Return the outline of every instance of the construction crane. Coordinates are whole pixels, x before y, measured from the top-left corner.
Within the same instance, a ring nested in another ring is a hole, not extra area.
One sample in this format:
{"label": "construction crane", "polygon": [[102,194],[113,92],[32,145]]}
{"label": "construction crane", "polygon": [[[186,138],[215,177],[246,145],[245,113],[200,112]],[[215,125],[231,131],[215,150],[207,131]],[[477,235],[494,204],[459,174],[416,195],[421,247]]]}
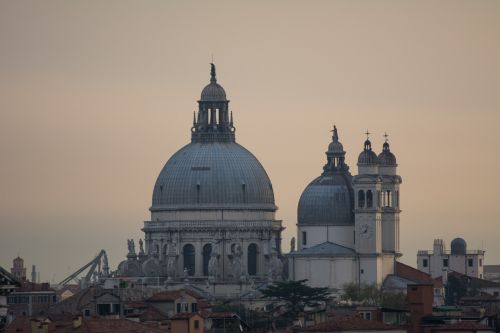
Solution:
{"label": "construction crane", "polygon": [[[85,265],[67,277],[58,284],[59,288],[63,287],[71,281],[75,281],[79,284],[81,288],[85,288],[92,282],[92,278],[94,278],[94,281],[100,278],[110,276],[109,272],[108,259],[105,250],[101,250],[95,258]],[[78,278],[79,275],[87,269],[89,269],[86,275],[82,278]]]}

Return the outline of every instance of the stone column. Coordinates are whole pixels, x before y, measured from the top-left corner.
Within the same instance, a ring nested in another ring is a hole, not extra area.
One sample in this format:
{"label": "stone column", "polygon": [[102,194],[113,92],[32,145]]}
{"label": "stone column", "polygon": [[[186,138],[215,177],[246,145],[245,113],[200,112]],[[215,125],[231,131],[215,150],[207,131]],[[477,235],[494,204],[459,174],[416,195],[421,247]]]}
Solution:
{"label": "stone column", "polygon": [[201,240],[197,240],[193,245],[195,246],[195,276],[198,277],[202,277],[203,275],[203,254],[202,247],[203,249],[203,244]]}

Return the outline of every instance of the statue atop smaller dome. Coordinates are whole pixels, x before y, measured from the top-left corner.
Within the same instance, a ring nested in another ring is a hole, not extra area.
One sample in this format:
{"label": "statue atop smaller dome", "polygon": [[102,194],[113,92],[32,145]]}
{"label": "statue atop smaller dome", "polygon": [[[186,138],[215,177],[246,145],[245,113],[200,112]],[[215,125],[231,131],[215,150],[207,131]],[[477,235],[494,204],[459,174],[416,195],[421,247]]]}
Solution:
{"label": "statue atop smaller dome", "polygon": [[219,102],[223,102],[227,101],[225,91],[223,87],[217,83],[216,74],[216,69],[215,65],[211,62],[211,75],[210,82],[202,91],[200,101]]}

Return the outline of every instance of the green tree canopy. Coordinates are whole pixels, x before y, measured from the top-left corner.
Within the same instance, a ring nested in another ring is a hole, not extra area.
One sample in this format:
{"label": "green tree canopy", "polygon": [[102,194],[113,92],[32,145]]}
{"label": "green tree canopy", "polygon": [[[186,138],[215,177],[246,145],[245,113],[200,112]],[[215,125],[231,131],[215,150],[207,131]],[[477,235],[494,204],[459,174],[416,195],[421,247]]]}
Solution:
{"label": "green tree canopy", "polygon": [[349,301],[365,305],[381,306],[395,308],[403,308],[405,305],[406,295],[401,292],[396,292],[384,291],[380,289],[375,285],[365,284],[359,285],[355,283],[351,283],[344,286],[344,293],[341,298],[343,301]]}
{"label": "green tree canopy", "polygon": [[329,295],[328,288],[323,288],[311,287],[306,284],[307,280],[300,280],[296,281],[279,281],[272,284],[265,289],[261,291],[265,298],[273,299],[282,302],[286,309],[287,315],[293,319],[296,319],[299,313],[304,311],[305,307],[313,307],[318,305],[327,300]]}

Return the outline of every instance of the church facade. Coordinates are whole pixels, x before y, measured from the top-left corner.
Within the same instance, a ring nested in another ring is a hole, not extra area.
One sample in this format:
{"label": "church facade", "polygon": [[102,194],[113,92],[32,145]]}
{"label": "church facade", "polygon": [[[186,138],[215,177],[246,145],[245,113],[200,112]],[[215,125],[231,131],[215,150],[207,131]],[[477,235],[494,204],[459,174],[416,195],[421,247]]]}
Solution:
{"label": "church facade", "polygon": [[348,283],[381,285],[387,276],[395,274],[395,263],[401,255],[399,247],[399,189],[402,179],[397,173],[396,156],[391,152],[387,138],[379,155],[373,151],[369,137],[364,143],[364,147],[358,158],[358,175],[352,176],[345,161],[345,152],[339,140],[337,128],[334,127],[332,140],[326,153],[327,160],[322,174],[311,182],[302,193],[298,206],[298,245],[296,251],[292,243],[292,252],[288,254],[289,278],[296,280],[307,279],[309,284],[315,286],[328,287],[332,290],[340,290]]}
{"label": "church facade", "polygon": [[281,246],[282,221],[275,219],[276,209],[272,184],[264,168],[253,154],[235,141],[235,128],[224,88],[217,81],[215,67],[212,63],[210,82],[202,91],[191,130],[191,142],[179,150],[166,162],[155,183],[152,197],[151,220],[143,222],[144,241],[140,239],[137,251],[133,240],[129,240],[127,259],[119,264],[117,276],[140,278],[144,281],[156,279],[162,283],[170,284],[190,282],[194,285],[252,285],[281,279],[283,270]]}

